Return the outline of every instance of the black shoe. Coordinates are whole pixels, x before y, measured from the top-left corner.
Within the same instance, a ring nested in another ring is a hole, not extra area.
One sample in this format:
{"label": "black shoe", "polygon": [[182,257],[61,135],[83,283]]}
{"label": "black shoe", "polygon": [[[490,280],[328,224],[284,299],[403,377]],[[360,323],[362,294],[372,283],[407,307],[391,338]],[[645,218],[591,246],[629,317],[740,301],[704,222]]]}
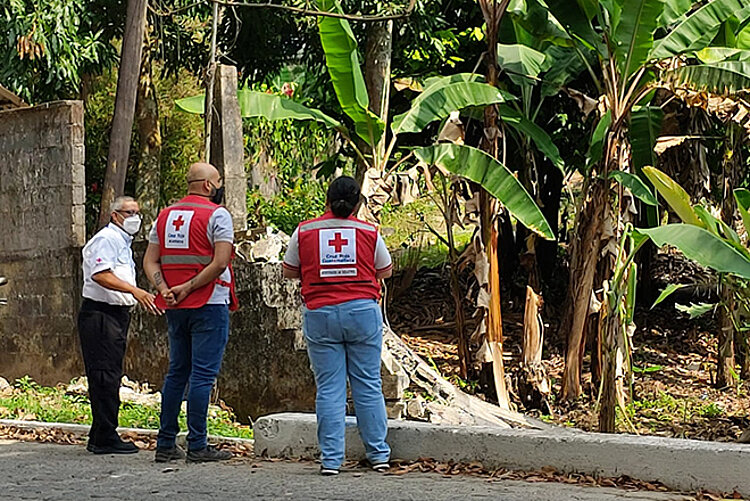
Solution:
{"label": "black shoe", "polygon": [[157,448],[155,454],[155,462],[160,463],[164,463],[168,462],[172,460],[180,460],[186,458],[186,454],[182,448],[175,446],[171,448]]}
{"label": "black shoe", "polygon": [[232,458],[233,454],[228,451],[222,451],[217,449],[213,446],[210,445],[203,449],[192,451],[188,451],[186,458],[186,462],[213,462],[227,460]]}
{"label": "black shoe", "polygon": [[89,443],[87,445],[87,450],[97,455],[112,454],[130,454],[137,453],[139,450],[137,446],[131,442],[127,441],[119,441],[106,445],[96,445]]}
{"label": "black shoe", "polygon": [[339,471],[338,469],[330,468],[326,468],[322,466],[321,466],[320,470],[320,474],[324,476],[334,476],[339,475]]}

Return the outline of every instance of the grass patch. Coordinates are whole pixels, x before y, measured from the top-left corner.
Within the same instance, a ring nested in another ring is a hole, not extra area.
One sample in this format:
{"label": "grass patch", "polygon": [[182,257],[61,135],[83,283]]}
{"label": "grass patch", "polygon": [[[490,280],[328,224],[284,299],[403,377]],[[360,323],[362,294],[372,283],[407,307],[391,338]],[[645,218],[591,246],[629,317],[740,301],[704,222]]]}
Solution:
{"label": "grass patch", "polygon": [[[36,421],[81,424],[91,424],[91,412],[89,399],[86,395],[66,393],[66,385],[51,387],[40,386],[29,377],[16,380],[11,390],[0,393],[0,418],[5,419],[38,420]],[[123,402],[120,407],[119,426],[124,427],[159,429],[160,404],[150,405],[129,402]],[[212,435],[253,439],[253,432],[251,427],[237,423],[235,417],[230,411],[210,405],[207,423],[208,433]],[[187,431],[186,416],[182,410],[178,419],[181,431]]]}

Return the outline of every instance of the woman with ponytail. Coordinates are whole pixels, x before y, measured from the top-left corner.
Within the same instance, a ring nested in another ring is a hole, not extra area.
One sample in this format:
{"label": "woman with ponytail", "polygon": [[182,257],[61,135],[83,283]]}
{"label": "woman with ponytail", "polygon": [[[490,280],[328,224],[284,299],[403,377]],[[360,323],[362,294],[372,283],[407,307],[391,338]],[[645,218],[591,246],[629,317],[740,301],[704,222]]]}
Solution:
{"label": "woman with ponytail", "polygon": [[367,457],[375,471],[385,471],[389,468],[390,448],[386,442],[387,422],[380,372],[383,324],[382,314],[378,304],[380,297],[380,280],[390,276],[392,269],[391,258],[376,226],[354,217],[360,203],[360,187],[352,177],[342,176],[332,182],[327,193],[326,211],[323,216],[300,223],[291,238],[283,265],[285,278],[301,279],[303,299],[305,303],[303,329],[317,385],[316,410],[321,458],[321,474],[337,475],[344,459],[344,445],[347,378],[351,387],[359,433],[365,445]]}

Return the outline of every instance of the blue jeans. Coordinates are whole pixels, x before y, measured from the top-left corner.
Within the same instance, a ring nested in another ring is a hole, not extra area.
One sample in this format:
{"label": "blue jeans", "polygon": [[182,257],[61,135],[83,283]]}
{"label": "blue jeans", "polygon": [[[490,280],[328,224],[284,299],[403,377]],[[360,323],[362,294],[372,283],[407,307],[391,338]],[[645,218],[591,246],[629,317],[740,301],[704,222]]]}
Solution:
{"label": "blue jeans", "polygon": [[373,299],[362,299],[305,311],[303,329],[308,347],[308,352],[314,371],[317,389],[316,401],[317,429],[323,467],[338,469],[343,464],[345,447],[346,382],[348,377],[355,408],[359,433],[365,446],[367,458],[372,463],[388,462],[390,455],[390,448],[386,442],[387,420],[380,373],[381,361],[383,318],[379,306]]}
{"label": "blue jeans", "polygon": [[188,450],[199,450],[207,446],[207,413],[211,390],[219,372],[224,351],[229,336],[229,314],[227,305],[207,305],[196,309],[179,309],[167,310],[170,357],[169,369],[162,390],[162,403],[157,448],[174,448],[176,436],[179,432],[178,418],[186,387],[189,383],[187,399]]}

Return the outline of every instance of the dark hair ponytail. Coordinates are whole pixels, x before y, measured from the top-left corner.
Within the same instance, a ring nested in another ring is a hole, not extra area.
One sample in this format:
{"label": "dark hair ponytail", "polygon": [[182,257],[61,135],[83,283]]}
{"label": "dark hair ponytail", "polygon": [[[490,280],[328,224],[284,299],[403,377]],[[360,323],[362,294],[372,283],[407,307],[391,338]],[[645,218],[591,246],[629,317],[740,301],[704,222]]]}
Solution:
{"label": "dark hair ponytail", "polygon": [[349,217],[357,206],[360,200],[360,187],[354,178],[347,176],[342,176],[335,179],[330,185],[327,192],[327,201],[333,213],[336,217],[345,218]]}

